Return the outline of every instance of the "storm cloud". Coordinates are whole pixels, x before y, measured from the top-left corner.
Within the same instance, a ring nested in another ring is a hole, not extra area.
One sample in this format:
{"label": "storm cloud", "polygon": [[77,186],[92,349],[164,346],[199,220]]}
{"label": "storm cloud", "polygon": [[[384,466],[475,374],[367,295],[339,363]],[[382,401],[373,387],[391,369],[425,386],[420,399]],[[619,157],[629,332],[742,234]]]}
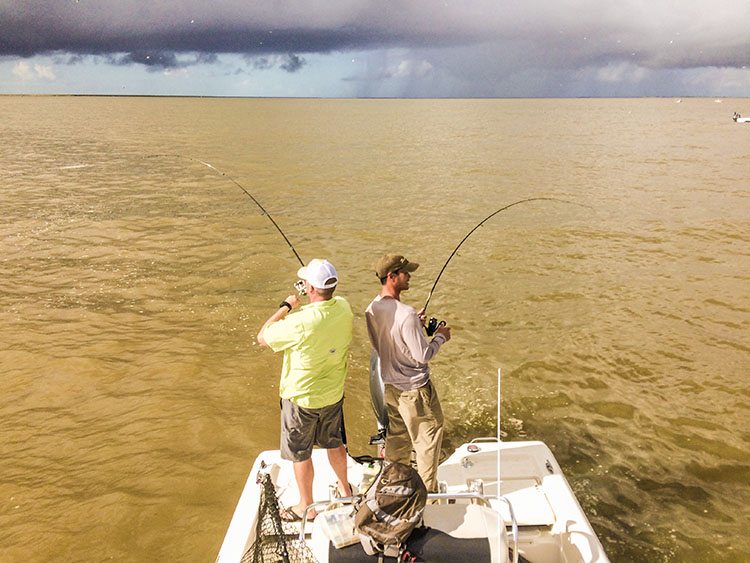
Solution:
{"label": "storm cloud", "polygon": [[[308,55],[398,49],[409,52],[405,58],[373,71],[370,78],[390,79],[420,75],[424,79],[450,74],[455,84],[481,76],[487,79],[487,96],[498,92],[491,85],[507,81],[509,76],[545,76],[548,82],[572,70],[605,84],[625,77],[642,81],[653,71],[671,72],[705,68],[746,70],[750,63],[749,2],[745,0],[683,0],[677,3],[670,0],[562,0],[558,1],[450,0],[341,0],[240,1],[166,0],[150,2],[132,0],[0,0],[0,57],[27,58],[43,54],[64,57],[98,56],[113,64],[141,65],[154,69],[209,64],[223,54],[240,54],[258,70],[269,64],[292,73],[308,65]],[[347,76],[343,80],[364,80],[368,76]]]}
{"label": "storm cloud", "polygon": [[503,2],[492,0],[437,2],[424,0],[331,2],[327,0],[268,2],[177,0],[149,2],[129,0],[7,0],[0,2],[0,55],[28,56],[58,51],[81,54],[100,54],[147,51],[262,54],[273,53],[312,53],[392,47],[416,48],[467,45],[500,41],[531,47],[535,57],[548,56],[557,64],[579,65],[614,58],[633,60],[650,67],[741,66],[750,63],[749,3],[744,0],[718,0],[707,5],[703,0],[674,2],[623,0],[615,3],[590,0]]}

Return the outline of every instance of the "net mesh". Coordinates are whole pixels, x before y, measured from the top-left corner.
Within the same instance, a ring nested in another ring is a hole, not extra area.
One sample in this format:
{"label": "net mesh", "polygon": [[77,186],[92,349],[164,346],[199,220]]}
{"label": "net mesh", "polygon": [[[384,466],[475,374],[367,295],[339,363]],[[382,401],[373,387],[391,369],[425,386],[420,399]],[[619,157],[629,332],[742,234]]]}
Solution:
{"label": "net mesh", "polygon": [[311,551],[304,541],[300,541],[299,534],[301,524],[281,521],[279,504],[271,477],[267,472],[260,475],[261,495],[256,530],[255,540],[242,558],[241,563],[275,563],[279,562],[290,563],[315,563],[315,559]]}

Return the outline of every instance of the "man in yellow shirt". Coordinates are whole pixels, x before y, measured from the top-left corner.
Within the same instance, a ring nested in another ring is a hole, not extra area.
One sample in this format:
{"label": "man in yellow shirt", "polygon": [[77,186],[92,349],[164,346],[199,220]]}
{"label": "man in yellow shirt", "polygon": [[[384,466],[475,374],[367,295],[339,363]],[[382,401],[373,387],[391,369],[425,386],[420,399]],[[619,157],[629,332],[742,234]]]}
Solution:
{"label": "man in yellow shirt", "polygon": [[311,457],[314,444],[327,449],[328,459],[338,478],[340,493],[344,496],[351,496],[347,475],[347,454],[342,433],[343,423],[343,393],[348,361],[348,353],[352,335],[352,309],[344,298],[332,296],[338,283],[338,275],[333,265],[326,260],[314,259],[298,271],[298,277],[303,280],[309,304],[301,306],[297,295],[289,295],[262,327],[257,338],[259,344],[284,353],[280,384],[281,410],[281,457],[292,461],[300,498],[300,502],[282,513],[282,520],[298,521],[306,507],[313,502],[312,489],[314,470]]}

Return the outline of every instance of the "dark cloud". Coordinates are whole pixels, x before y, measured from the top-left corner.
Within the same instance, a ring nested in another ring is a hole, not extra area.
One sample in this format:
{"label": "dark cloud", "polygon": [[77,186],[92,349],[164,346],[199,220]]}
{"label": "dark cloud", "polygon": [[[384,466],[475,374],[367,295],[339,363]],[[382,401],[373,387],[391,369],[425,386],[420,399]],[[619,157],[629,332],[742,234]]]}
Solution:
{"label": "dark cloud", "polygon": [[289,0],[280,4],[269,0],[206,2],[202,0],[161,0],[152,3],[139,0],[0,0],[0,55],[29,56],[42,53],[105,54],[132,53],[133,62],[140,61],[138,53],[150,51],[166,53],[238,53],[251,54],[320,53],[393,47],[414,48],[436,48],[500,42],[531,45],[537,56],[571,65],[589,64],[601,59],[634,57],[644,65],[656,68],[682,68],[694,66],[742,66],[750,63],[750,36],[745,29],[750,18],[750,3],[745,0],[682,0],[677,7],[670,0],[602,2],[598,0],[563,0],[553,3],[536,0],[510,3],[493,0],[456,1],[410,0],[350,0],[344,3],[327,0]]}
{"label": "dark cloud", "polygon": [[446,90],[464,92],[466,83],[492,96],[512,77],[538,83],[544,92],[562,77],[593,76],[605,85],[617,75],[644,81],[644,71],[687,71],[706,67],[744,69],[750,66],[750,35],[746,29],[750,16],[750,3],[746,0],[680,0],[620,0],[616,1],[576,0],[507,2],[499,0],[349,0],[342,2],[327,0],[253,0],[223,0],[215,3],[202,0],[0,0],[0,56],[26,57],[49,53],[76,63],[83,56],[99,56],[116,65],[142,65],[155,70],[209,63],[223,53],[243,54],[251,70],[278,68],[293,73],[305,66],[308,54],[355,51],[360,53],[398,49],[407,52],[401,61],[389,61],[361,76],[350,76],[349,82],[385,81],[418,84],[417,79],[431,88],[441,81]]}
{"label": "dark cloud", "polygon": [[276,68],[280,68],[288,72],[292,73],[301,69],[307,62],[304,58],[294,54],[286,54],[284,55],[267,55],[263,56],[253,55],[246,55],[245,59],[250,66],[257,70],[268,70]]}
{"label": "dark cloud", "polygon": [[106,62],[115,66],[125,66],[135,64],[139,64],[145,66],[148,70],[155,71],[173,68],[184,68],[199,64],[210,64],[218,61],[218,56],[213,53],[198,53],[191,56],[179,55],[170,51],[146,51],[141,50],[118,55],[104,55]]}
{"label": "dark cloud", "polygon": [[270,3],[264,8],[242,2],[224,2],[216,4],[196,0],[190,1],[165,0],[153,3],[131,0],[83,0],[79,2],[60,0],[9,0],[0,0],[0,55],[28,56],[57,52],[100,55],[152,51],[262,54],[327,52],[338,50],[396,45],[409,41],[400,31],[392,32],[376,27],[363,26],[346,16],[312,17],[307,12],[314,9],[314,2],[298,4],[297,9],[279,16],[279,8]]}
{"label": "dark cloud", "polygon": [[128,53],[122,56],[114,56],[108,57],[108,62],[113,65],[120,66],[135,64],[140,64],[155,70],[167,68],[174,68],[179,66],[177,56],[171,52],[159,52],[138,51]]}
{"label": "dark cloud", "polygon": [[297,71],[303,67],[307,62],[302,58],[297,55],[289,55],[286,61],[280,65],[280,68],[288,72],[292,73]]}

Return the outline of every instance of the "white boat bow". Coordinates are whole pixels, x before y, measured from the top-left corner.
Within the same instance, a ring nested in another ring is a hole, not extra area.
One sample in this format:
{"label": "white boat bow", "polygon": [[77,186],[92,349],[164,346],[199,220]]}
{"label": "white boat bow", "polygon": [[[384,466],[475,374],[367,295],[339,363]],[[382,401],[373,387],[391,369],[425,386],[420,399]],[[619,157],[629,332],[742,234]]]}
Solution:
{"label": "white boat bow", "polygon": [[[474,560],[484,560],[496,563],[512,563],[519,560],[534,563],[605,563],[609,560],[554,457],[545,444],[537,441],[499,442],[494,439],[481,439],[461,446],[438,467],[441,492],[430,496],[424,515],[424,524],[441,536],[432,543],[441,547],[438,555],[434,554],[425,561],[456,561],[467,555]],[[285,538],[299,536],[317,561],[370,560],[356,540],[353,527],[351,499],[335,499],[336,477],[328,464],[326,450],[316,449],[312,453],[315,472],[313,496],[318,514],[312,522],[283,524]],[[256,480],[259,474],[269,476],[275,496],[282,506],[294,506],[298,498],[291,462],[282,460],[278,450],[262,452],[256,459],[233,516],[217,559],[221,563],[234,563],[253,560],[248,552],[258,538],[256,534],[263,486]],[[355,491],[364,491],[376,476],[378,464],[362,464],[349,457],[349,478]],[[338,549],[334,545],[346,543],[357,543]],[[466,549],[481,550],[470,555]],[[335,529],[343,523],[348,529]]]}

